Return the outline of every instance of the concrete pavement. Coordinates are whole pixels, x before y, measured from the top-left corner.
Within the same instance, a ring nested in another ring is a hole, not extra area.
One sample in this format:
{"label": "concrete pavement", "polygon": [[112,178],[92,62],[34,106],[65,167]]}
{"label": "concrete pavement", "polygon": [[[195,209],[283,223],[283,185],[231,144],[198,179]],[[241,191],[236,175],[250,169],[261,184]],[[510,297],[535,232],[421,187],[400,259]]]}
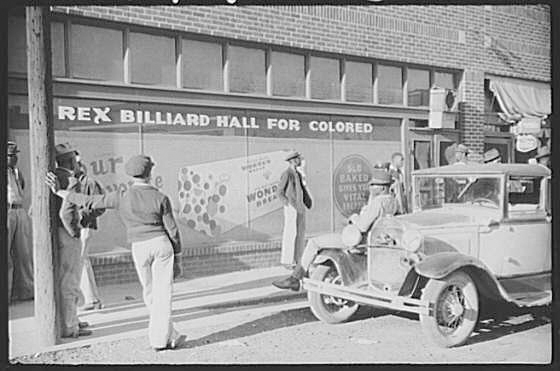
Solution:
{"label": "concrete pavement", "polygon": [[[247,305],[251,313],[267,311],[266,303],[280,303],[288,309],[304,305],[304,294],[276,289],[271,285],[272,281],[290,273],[284,267],[275,267],[236,272],[176,282],[174,286],[173,303],[173,319],[179,331],[187,331],[190,326],[200,325],[201,321],[228,321],[227,312],[235,310],[238,314]],[[104,309],[80,313],[80,320],[89,322],[93,335],[72,339],[62,339],[61,343],[51,347],[41,347],[36,338],[34,329],[36,325],[33,315],[33,301],[15,303],[9,307],[9,349],[10,359],[20,356],[84,346],[102,342],[143,336],[147,334],[148,312],[142,301],[141,288],[139,282],[117,285],[100,286],[100,294],[104,302]],[[214,315],[218,311],[220,316]]]}

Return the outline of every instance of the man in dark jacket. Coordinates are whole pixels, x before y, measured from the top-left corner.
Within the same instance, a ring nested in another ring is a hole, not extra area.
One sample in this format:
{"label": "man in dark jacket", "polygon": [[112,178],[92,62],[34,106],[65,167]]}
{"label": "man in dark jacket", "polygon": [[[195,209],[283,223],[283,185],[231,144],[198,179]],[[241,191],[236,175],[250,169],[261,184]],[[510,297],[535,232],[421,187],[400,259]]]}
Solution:
{"label": "man in dark jacket", "polygon": [[281,263],[288,265],[298,264],[304,249],[305,227],[305,213],[306,209],[310,209],[312,205],[312,200],[298,168],[301,166],[303,158],[299,152],[293,151],[287,155],[286,159],[289,163],[289,167],[282,173],[278,187],[277,196],[284,205],[284,225],[282,243]]}

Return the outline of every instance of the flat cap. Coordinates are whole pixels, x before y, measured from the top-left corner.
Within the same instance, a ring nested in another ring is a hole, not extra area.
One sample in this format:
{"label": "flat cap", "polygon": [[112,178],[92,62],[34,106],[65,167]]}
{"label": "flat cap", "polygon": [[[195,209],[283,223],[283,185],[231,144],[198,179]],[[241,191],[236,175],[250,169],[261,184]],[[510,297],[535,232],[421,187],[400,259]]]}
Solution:
{"label": "flat cap", "polygon": [[126,174],[135,177],[144,176],[148,176],[154,164],[149,156],[143,155],[136,155],[129,159],[125,165],[125,170]]}
{"label": "flat cap", "polygon": [[297,151],[292,151],[286,156],[285,161],[289,161],[290,160],[301,156],[301,154]]}
{"label": "flat cap", "polygon": [[392,183],[392,180],[390,174],[386,170],[378,169],[373,169],[372,174],[372,176],[368,183],[370,185],[388,185]]}
{"label": "flat cap", "polygon": [[7,149],[7,153],[10,155],[14,155],[19,152],[20,152],[18,148],[16,143],[12,141],[8,141]]}
{"label": "flat cap", "polygon": [[486,163],[493,161],[501,157],[500,153],[499,152],[496,148],[492,148],[484,153],[483,158],[483,162]]}
{"label": "flat cap", "polygon": [[458,144],[456,148],[456,152],[469,153],[470,151],[468,147],[466,145],[462,144]]}
{"label": "flat cap", "polygon": [[78,154],[76,150],[72,149],[69,144],[57,144],[55,147],[55,151],[56,153],[55,157],[58,159],[70,155],[76,155]]}
{"label": "flat cap", "polygon": [[539,159],[544,157],[548,157],[551,155],[548,146],[542,146],[538,149],[537,154],[538,155],[534,158]]}

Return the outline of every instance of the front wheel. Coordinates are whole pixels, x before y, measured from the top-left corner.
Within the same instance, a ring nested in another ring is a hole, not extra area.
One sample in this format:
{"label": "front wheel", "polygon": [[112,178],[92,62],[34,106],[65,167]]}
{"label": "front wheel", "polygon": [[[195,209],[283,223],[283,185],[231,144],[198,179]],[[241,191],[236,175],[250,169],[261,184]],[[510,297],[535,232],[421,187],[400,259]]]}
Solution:
{"label": "front wheel", "polygon": [[429,338],[437,344],[443,347],[451,347],[463,344],[471,334],[475,326],[478,319],[479,305],[478,295],[476,286],[468,274],[461,272],[456,272],[440,280],[430,279],[423,291],[421,298],[430,304],[430,313],[426,315],[420,315],[421,326],[423,330]]}
{"label": "front wheel", "polygon": [[[351,318],[359,308],[358,304],[348,300],[318,293],[319,292],[308,291],[308,299],[310,303],[311,310],[316,317],[320,320],[327,323],[334,324],[344,322]],[[314,280],[323,281],[329,283],[338,284],[342,285],[342,279],[339,273],[335,267],[320,265],[314,271],[310,278]]]}

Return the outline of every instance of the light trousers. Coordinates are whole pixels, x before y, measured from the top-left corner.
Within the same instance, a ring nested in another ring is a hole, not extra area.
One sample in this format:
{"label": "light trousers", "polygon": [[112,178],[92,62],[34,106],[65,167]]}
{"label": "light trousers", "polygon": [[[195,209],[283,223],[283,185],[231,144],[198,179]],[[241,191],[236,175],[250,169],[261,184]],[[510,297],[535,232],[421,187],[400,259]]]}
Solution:
{"label": "light trousers", "polygon": [[309,239],[302,255],[300,263],[296,265],[292,275],[299,279],[303,278],[320,250],[324,248],[339,249],[347,249],[342,240],[341,233],[330,233],[328,234],[322,235],[315,237]]}
{"label": "light trousers", "polygon": [[91,304],[100,300],[94,273],[88,253],[89,249],[89,242],[94,230],[89,228],[83,228],[80,235],[81,245],[81,255],[82,269],[81,273],[80,286],[84,299],[85,304]]}
{"label": "light trousers", "polygon": [[150,345],[155,348],[161,348],[166,347],[169,342],[175,339],[178,335],[173,326],[171,318],[171,308],[173,273],[173,264],[174,258],[173,249],[170,241],[167,236],[162,236],[146,240],[132,243],[132,254],[135,267],[141,284],[143,289],[143,298],[149,312],[149,326],[148,330]]}
{"label": "light trousers", "polygon": [[33,249],[31,237],[31,226],[29,217],[27,213],[22,207],[18,209],[8,209],[7,216],[7,230],[8,234],[7,238],[8,272],[8,300],[12,297],[25,300],[33,298],[34,294],[33,277]]}
{"label": "light trousers", "polygon": [[305,233],[305,213],[298,213],[295,207],[289,204],[284,207],[284,224],[282,240],[281,259],[281,264],[291,265],[299,263],[304,249]]}
{"label": "light trousers", "polygon": [[58,227],[59,251],[59,265],[57,281],[60,293],[60,302],[61,306],[60,311],[61,315],[63,335],[76,333],[79,329],[78,322],[79,322],[77,312],[79,304],[84,300],[80,288],[80,280],[82,267],[81,260],[81,252],[80,239],[71,237],[63,227]]}

